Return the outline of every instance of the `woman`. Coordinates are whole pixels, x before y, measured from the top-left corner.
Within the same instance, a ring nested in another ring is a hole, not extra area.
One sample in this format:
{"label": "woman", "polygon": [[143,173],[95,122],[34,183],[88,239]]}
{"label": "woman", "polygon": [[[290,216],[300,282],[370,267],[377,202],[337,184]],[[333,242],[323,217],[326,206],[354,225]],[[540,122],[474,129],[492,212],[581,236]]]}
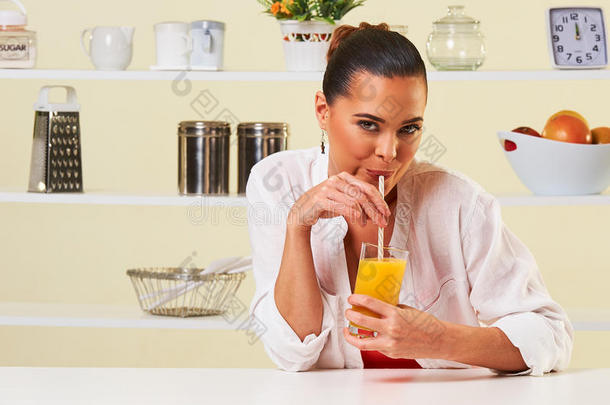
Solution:
{"label": "woman", "polygon": [[[339,26],[333,35],[322,90],[315,94],[315,112],[321,129],[328,134],[328,147],[279,152],[262,160],[252,168],[247,186],[249,224],[256,292],[249,311],[266,328],[260,337],[269,356],[281,369],[299,371],[317,368],[419,367],[426,368],[481,366],[498,373],[539,375],[568,366],[573,344],[573,329],[563,309],[551,299],[532,255],[519,239],[504,225],[497,200],[465,175],[413,158],[421,141],[427,90],[425,65],[414,45],[400,34],[389,31],[386,24],[373,26],[362,22],[359,27]],[[383,227],[386,244],[410,251],[397,307],[354,292],[361,242],[376,243],[378,226]],[[346,327],[348,320],[377,332],[377,336],[361,339],[351,336]],[[358,304],[380,315],[377,319],[349,309]],[[384,176],[385,197],[377,191],[378,176]]]}

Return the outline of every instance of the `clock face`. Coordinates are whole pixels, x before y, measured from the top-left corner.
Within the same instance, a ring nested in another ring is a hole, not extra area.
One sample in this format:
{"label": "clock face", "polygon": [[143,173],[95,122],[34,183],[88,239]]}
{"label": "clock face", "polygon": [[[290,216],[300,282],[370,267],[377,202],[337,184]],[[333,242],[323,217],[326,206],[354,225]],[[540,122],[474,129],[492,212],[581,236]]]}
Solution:
{"label": "clock face", "polygon": [[552,51],[556,66],[580,67],[603,66],[607,64],[607,55],[605,31],[602,9],[598,8],[550,8],[549,13],[549,19]]}

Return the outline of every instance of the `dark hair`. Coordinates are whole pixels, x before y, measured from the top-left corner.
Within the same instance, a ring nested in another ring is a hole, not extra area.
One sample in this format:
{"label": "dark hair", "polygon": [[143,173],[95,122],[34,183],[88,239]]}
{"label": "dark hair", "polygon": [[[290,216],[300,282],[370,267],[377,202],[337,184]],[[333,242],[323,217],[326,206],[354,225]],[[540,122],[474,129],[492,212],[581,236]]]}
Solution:
{"label": "dark hair", "polygon": [[327,54],[327,65],[323,80],[323,91],[325,95],[327,104],[332,105],[337,97],[350,95],[351,80],[356,73],[367,72],[376,75],[391,78],[395,76],[404,77],[422,77],[427,90],[428,86],[425,66],[420,54],[411,41],[401,34],[390,30],[386,23],[372,25],[362,21],[358,27],[347,25],[341,25],[334,30]]}

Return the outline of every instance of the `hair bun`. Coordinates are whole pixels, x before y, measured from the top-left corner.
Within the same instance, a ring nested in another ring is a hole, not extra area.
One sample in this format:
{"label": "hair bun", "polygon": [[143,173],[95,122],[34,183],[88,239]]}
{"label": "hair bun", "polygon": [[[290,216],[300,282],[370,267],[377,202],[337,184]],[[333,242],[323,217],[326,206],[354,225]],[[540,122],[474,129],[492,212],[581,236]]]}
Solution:
{"label": "hair bun", "polygon": [[387,23],[382,23],[375,25],[370,24],[366,22],[361,22],[358,27],[353,26],[349,25],[341,25],[333,31],[327,54],[327,61],[329,60],[334,52],[343,40],[355,32],[366,29],[375,29],[385,31],[389,31],[389,27]]}

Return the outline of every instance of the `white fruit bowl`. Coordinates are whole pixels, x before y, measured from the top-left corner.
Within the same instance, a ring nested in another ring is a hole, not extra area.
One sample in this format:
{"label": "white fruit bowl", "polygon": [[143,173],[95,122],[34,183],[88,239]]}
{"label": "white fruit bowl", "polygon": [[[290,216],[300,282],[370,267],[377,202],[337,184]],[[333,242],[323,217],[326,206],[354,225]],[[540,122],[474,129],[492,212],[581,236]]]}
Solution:
{"label": "white fruit bowl", "polygon": [[[556,141],[509,131],[499,131],[497,134],[505,154],[513,169],[523,184],[536,195],[574,195],[597,194],[603,192],[610,184],[610,144],[579,144]],[[511,141],[516,145],[516,150],[508,151],[503,147],[506,140]]]}

